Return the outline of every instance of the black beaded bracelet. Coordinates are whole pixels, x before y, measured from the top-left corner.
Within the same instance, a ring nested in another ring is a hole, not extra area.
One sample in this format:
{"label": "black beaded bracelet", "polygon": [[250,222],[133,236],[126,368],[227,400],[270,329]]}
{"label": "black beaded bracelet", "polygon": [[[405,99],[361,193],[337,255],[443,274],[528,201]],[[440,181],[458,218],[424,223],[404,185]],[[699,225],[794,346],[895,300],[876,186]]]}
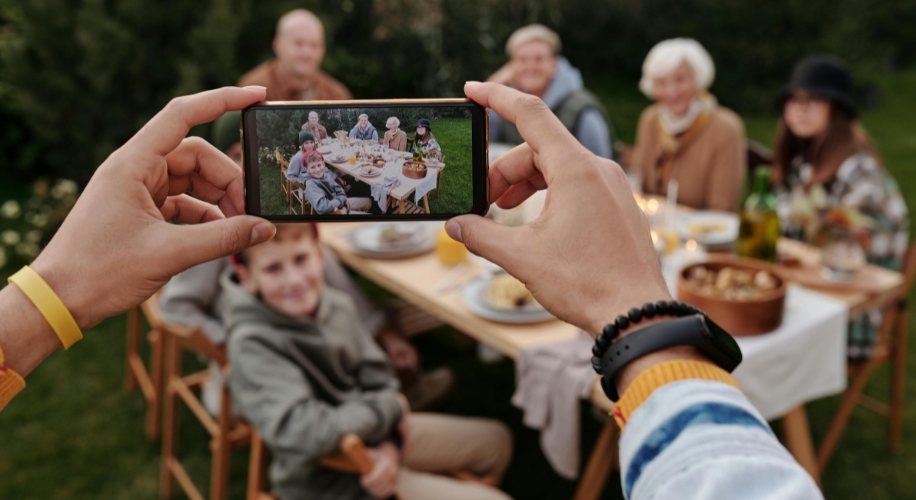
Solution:
{"label": "black beaded bracelet", "polygon": [[619,315],[614,322],[605,326],[602,332],[595,340],[595,344],[592,349],[593,356],[591,360],[592,366],[596,373],[602,374],[601,359],[607,349],[619,335],[623,331],[640,322],[644,319],[649,319],[659,316],[681,317],[704,313],[692,305],[683,302],[673,301],[659,301],[655,303],[646,303],[640,308],[631,308],[627,315]]}

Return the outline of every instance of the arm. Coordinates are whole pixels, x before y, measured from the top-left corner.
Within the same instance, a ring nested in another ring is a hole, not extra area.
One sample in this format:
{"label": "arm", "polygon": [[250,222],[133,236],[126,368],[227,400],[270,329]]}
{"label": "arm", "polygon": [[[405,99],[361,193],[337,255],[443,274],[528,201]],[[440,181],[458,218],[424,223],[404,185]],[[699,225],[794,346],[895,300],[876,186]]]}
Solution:
{"label": "arm", "polygon": [[597,156],[602,158],[613,159],[610,130],[608,125],[600,111],[593,109],[587,109],[581,113],[577,122],[577,135],[576,137],[583,146]]}
{"label": "arm", "polygon": [[[270,239],[275,231],[270,223],[244,214],[243,178],[241,170],[232,160],[199,138],[185,137],[191,126],[214,120],[228,110],[237,110],[263,100],[266,91],[258,86],[246,89],[226,88],[175,99],[97,169],[80,198],[57,233],[31,266],[63,302],[81,329],[87,329],[107,317],[120,314],[142,303],[176,274],[197,264],[236,253],[244,248]],[[16,285],[8,285],[0,293],[0,341],[6,368],[24,376],[61,345],[48,323]],[[10,395],[0,396],[0,406]]]}
{"label": "arm", "polygon": [[373,129],[372,138],[372,140],[378,141],[378,134],[377,129]]}
{"label": "arm", "polygon": [[735,126],[718,137],[718,145],[713,160],[713,167],[710,171],[711,176],[708,180],[707,199],[707,209],[735,212],[739,209],[740,198],[747,170],[747,155],[745,134],[743,125],[736,116]]}
{"label": "arm", "polygon": [[[649,235],[648,224],[631,195],[625,175],[617,164],[591,154],[573,138],[539,99],[493,84],[467,83],[466,94],[482,105],[492,107],[510,122],[516,123],[526,142],[491,164],[489,172],[489,198],[505,209],[516,206],[537,190],[550,188],[552,201],[536,222],[520,227],[508,227],[474,215],[459,216],[446,222],[447,234],[465,244],[469,250],[501,266],[527,285],[538,301],[560,319],[578,326],[595,337],[618,315],[647,302],[670,300]],[[728,386],[730,378],[692,347],[675,347],[645,355],[625,367],[614,382],[623,396],[617,406],[626,426],[622,434],[621,459],[625,490],[636,498],[816,498],[820,496],[812,480],[782,447],[742,394]],[[679,391],[693,399],[677,407],[670,405],[666,390]],[[581,252],[573,259],[568,258],[567,249],[556,242],[579,241]],[[718,412],[720,402],[743,411],[740,421],[719,418],[741,412]],[[690,472],[656,478],[658,470]],[[760,450],[765,459],[749,460],[749,450]],[[711,428],[722,437],[698,434]],[[648,326],[665,318],[654,318],[639,325]],[[687,415],[681,413],[695,404],[700,405]],[[702,484],[689,482],[697,478],[705,480]],[[582,199],[592,200],[589,204],[578,203]]]}
{"label": "arm", "polygon": [[304,463],[313,462],[337,450],[341,438],[348,433],[354,433],[366,442],[379,442],[387,437],[401,415],[400,403],[393,392],[379,392],[365,395],[360,399],[333,406],[317,398],[299,366],[262,340],[244,336],[231,340],[229,353],[232,364],[230,379],[231,390],[242,414],[257,428],[271,448]]}
{"label": "arm", "polygon": [[178,325],[189,326],[195,326],[201,328],[212,341],[219,343],[224,343],[226,339],[226,332],[220,320],[214,316],[215,301],[220,290],[219,279],[220,274],[227,267],[226,259],[219,259],[196,266],[175,276],[163,287],[160,302],[163,318]]}
{"label": "arm", "polygon": [[352,139],[355,139],[356,137],[356,128],[354,127],[349,133],[348,137]]}
{"label": "arm", "polygon": [[298,182],[302,183],[300,177],[302,176],[303,170],[302,168],[301,155],[298,159],[295,157],[299,155],[294,155],[291,159],[289,164],[287,168],[286,178],[289,180]]}
{"label": "arm", "polygon": [[347,199],[346,193],[343,188],[339,183],[333,182],[334,195],[334,199],[338,204],[337,208],[345,207]]}
{"label": "arm", "polygon": [[335,198],[328,199],[323,189],[317,185],[317,181],[305,182],[305,194],[306,198],[318,214],[326,214],[340,207],[340,201]]}

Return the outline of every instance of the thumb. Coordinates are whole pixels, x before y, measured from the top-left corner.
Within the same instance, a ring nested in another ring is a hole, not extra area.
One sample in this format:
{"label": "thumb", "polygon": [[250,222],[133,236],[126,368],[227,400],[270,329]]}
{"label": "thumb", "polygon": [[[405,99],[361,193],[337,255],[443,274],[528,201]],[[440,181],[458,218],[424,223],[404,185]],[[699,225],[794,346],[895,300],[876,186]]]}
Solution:
{"label": "thumb", "polygon": [[511,259],[518,254],[518,240],[527,227],[510,227],[476,215],[462,215],[449,220],[445,226],[446,231],[451,238],[463,243],[471,252],[499,265],[505,269]]}
{"label": "thumb", "polygon": [[272,223],[258,217],[244,215],[240,215],[194,225],[174,225],[172,252],[175,263],[185,269],[213,260],[235,254],[249,247],[270,240],[277,230]]}

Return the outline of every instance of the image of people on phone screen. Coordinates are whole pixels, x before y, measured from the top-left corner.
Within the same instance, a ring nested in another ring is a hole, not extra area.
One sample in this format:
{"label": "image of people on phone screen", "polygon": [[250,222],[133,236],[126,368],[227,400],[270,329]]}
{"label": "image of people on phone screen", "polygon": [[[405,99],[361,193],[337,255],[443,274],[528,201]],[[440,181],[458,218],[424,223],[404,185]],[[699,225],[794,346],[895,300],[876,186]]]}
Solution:
{"label": "image of people on phone screen", "polygon": [[[472,141],[472,122],[470,110],[460,107],[381,107],[360,108],[311,106],[299,108],[256,109],[257,144],[261,213],[265,215],[344,215],[455,214],[466,213],[474,204]],[[384,125],[384,133],[380,135],[374,124]]]}

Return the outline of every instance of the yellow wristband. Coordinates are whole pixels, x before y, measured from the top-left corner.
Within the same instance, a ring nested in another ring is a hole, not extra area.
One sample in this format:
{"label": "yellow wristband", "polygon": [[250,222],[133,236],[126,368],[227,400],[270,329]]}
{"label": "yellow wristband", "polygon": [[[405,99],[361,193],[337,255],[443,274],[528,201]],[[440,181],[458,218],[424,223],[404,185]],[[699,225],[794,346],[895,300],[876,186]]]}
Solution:
{"label": "yellow wristband", "polygon": [[36,307],[48,322],[59,338],[65,350],[78,341],[82,339],[82,332],[73,317],[60,299],[45,281],[30,267],[26,266],[7,280],[17,285]]}

